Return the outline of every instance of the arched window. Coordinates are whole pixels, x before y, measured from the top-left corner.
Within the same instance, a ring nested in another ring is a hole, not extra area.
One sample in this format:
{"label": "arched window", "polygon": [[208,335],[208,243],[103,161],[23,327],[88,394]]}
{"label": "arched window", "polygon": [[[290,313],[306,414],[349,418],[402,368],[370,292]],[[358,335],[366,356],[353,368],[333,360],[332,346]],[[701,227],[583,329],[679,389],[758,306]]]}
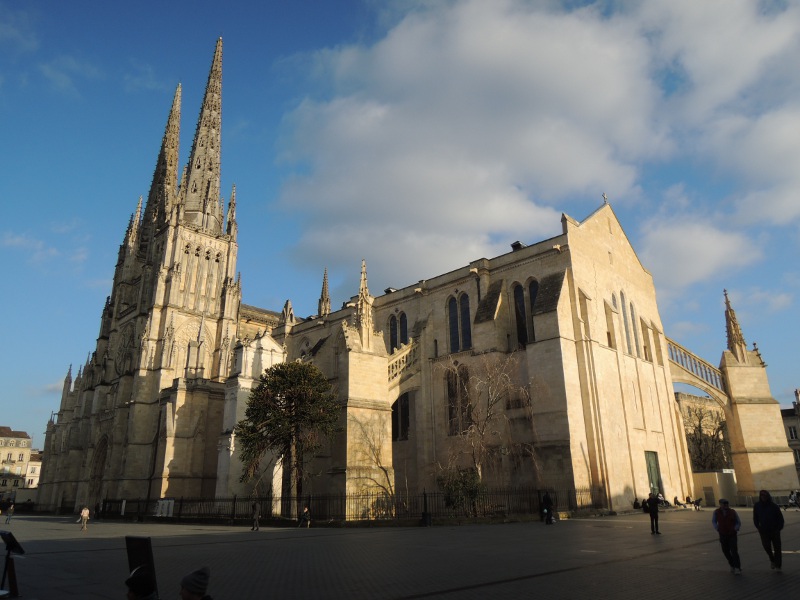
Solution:
{"label": "arched window", "polygon": [[389,320],[390,344],[390,353],[395,351],[398,347],[398,336],[397,321],[396,316],[392,315]]}
{"label": "arched window", "polygon": [[532,280],[529,285],[530,320],[530,341],[536,341],[535,327],[534,312],[535,303],[538,293],[539,286],[538,281]]}
{"label": "arched window", "polygon": [[408,339],[407,318],[405,313],[400,313],[399,322],[399,340],[401,345],[408,343]]}
{"label": "arched window", "polygon": [[449,331],[450,343],[450,352],[453,353],[458,352],[460,348],[458,309],[458,305],[455,298],[451,297],[448,302]]}
{"label": "arched window", "polygon": [[641,352],[638,331],[636,315],[635,309],[633,304],[631,301],[630,306],[631,326],[633,330],[634,341],[635,345],[636,355],[641,359]]}
{"label": "arched window", "polygon": [[524,290],[521,285],[517,284],[513,287],[514,312],[516,325],[517,343],[519,348],[524,348],[527,343],[527,329]]}
{"label": "arched window", "polygon": [[630,332],[630,328],[626,303],[625,296],[624,292],[620,292],[620,298],[622,306],[623,319],[624,325],[624,329],[626,338],[627,350],[628,354],[632,354],[632,349]]}
{"label": "arched window", "polygon": [[457,301],[453,296],[448,301],[448,317],[450,340],[450,353],[466,350],[471,348],[471,321],[469,305],[469,298],[467,294],[462,294]]}
{"label": "arched window", "polygon": [[471,320],[470,313],[469,298],[467,294],[463,294],[460,298],[461,324],[461,350],[471,349]]}

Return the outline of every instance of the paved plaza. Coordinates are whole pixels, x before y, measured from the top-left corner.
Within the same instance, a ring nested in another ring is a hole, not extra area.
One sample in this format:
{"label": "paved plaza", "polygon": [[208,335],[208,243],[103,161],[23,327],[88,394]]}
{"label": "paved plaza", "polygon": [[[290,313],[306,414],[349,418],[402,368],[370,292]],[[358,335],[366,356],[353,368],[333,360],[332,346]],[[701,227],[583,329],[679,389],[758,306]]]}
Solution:
{"label": "paved plaza", "polygon": [[668,510],[660,515],[662,536],[650,535],[648,515],[635,513],[609,517],[565,520],[550,527],[538,522],[485,525],[439,526],[428,528],[265,528],[253,533],[248,526],[182,525],[91,521],[87,532],[81,532],[75,518],[19,515],[1,529],[11,530],[27,552],[14,560],[21,597],[31,600],[78,598],[84,600],[125,598],[127,565],[124,535],[151,537],[161,600],[177,598],[181,576],[204,565],[211,568],[210,594],[217,600],[275,598],[331,599],[508,598],[544,597],[549,600],[581,597],[648,600],[664,598],[797,598],[800,593],[800,511],[785,511],[783,572],[772,571],[752,523],[752,510],[740,508],[743,524],[739,542],[743,575],[730,574],[710,522],[712,511]]}

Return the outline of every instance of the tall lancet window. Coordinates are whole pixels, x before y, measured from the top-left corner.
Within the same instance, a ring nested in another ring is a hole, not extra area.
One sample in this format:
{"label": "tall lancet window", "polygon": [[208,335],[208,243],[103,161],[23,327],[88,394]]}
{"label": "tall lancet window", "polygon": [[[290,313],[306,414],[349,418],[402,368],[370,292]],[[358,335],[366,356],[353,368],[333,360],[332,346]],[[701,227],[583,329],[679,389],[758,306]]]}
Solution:
{"label": "tall lancet window", "polygon": [[525,304],[524,291],[522,285],[516,284],[513,288],[514,314],[515,318],[517,342],[517,346],[522,349],[527,343],[527,328]]}

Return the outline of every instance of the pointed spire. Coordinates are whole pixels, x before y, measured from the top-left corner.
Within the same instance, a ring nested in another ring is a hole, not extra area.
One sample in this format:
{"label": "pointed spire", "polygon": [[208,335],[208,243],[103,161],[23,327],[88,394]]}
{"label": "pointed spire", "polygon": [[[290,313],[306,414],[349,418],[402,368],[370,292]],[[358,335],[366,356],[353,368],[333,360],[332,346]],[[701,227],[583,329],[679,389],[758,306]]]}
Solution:
{"label": "pointed spire", "polygon": [[145,209],[142,231],[139,243],[139,252],[144,252],[158,229],[169,219],[171,207],[175,200],[177,188],[182,87],[178,84],[174,96],[164,133]]}
{"label": "pointed spire", "polygon": [[359,299],[369,296],[369,291],[367,285],[367,281],[366,260],[362,259],[361,273],[360,280]]}
{"label": "pointed spire", "polygon": [[226,231],[235,241],[238,233],[238,226],[236,220],[236,187],[234,183],[228,207],[227,224],[227,229]]}
{"label": "pointed spire", "polygon": [[137,205],[136,211],[132,217],[129,226],[127,237],[127,244],[132,252],[136,247],[138,238],[139,238],[142,213],[142,198],[140,195]]}
{"label": "pointed spire", "polygon": [[367,349],[371,348],[371,336],[373,327],[372,310],[373,299],[370,295],[367,285],[367,280],[366,261],[362,259],[360,286],[355,315],[355,324],[358,329],[361,338],[362,348]]}
{"label": "pointed spire", "polygon": [[328,285],[328,281],[327,268],[325,268],[323,278],[321,294],[318,304],[318,315],[322,317],[328,316],[331,311],[331,306]]}
{"label": "pointed spire", "polygon": [[282,312],[279,322],[281,324],[286,324],[290,325],[295,323],[295,318],[291,302],[288,298]]}
{"label": "pointed spire", "polygon": [[64,380],[62,395],[63,396],[70,392],[73,379],[72,378],[72,365],[70,364],[67,374]]}
{"label": "pointed spire", "polygon": [[220,177],[221,108],[222,66],[222,39],[218,38],[216,47],[197,126],[188,166],[188,178],[185,183],[185,221],[218,235],[223,230],[219,207]]}
{"label": "pointed spire", "polygon": [[728,349],[736,356],[740,363],[747,363],[747,346],[737,319],[735,312],[731,306],[727,291],[728,290],[724,290],[725,303],[726,307],[725,314]]}

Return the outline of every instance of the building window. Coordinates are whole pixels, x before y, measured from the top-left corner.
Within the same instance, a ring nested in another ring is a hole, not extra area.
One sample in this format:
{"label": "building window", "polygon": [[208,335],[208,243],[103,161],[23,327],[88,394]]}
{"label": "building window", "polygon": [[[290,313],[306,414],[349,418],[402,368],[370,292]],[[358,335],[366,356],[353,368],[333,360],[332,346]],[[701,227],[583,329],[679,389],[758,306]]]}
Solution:
{"label": "building window", "polygon": [[20,462],[24,461],[24,453],[20,453],[18,459]]}
{"label": "building window", "polygon": [[449,435],[458,435],[467,431],[470,423],[470,416],[471,412],[469,400],[469,372],[465,365],[461,365],[447,371],[448,420],[449,424]]}
{"label": "building window", "polygon": [[471,348],[471,322],[469,306],[469,298],[467,294],[462,294],[457,301],[455,297],[451,297],[448,301],[448,316],[450,339],[450,352],[453,353]]}
{"label": "building window", "polygon": [[26,447],[27,443],[25,440],[21,440],[19,446],[22,447]]}
{"label": "building window", "polygon": [[2,479],[2,481],[0,481],[0,486],[5,487],[7,487],[7,479]]}
{"label": "building window", "polygon": [[644,320],[641,320],[640,326],[642,333],[642,348],[644,356],[644,360],[651,362],[653,362],[653,359],[651,349],[651,340],[649,331],[649,327],[647,325]]}
{"label": "building window", "polygon": [[35,467],[31,467],[30,473],[32,474],[36,474],[36,471],[37,467],[33,466]]}
{"label": "building window", "polygon": [[409,414],[409,394],[404,392],[392,406],[392,437],[393,441],[403,441],[408,440],[409,428],[410,421]]}
{"label": "building window", "polygon": [[16,442],[14,441],[16,440],[9,440],[8,444],[10,447],[14,447]]}
{"label": "building window", "polygon": [[457,308],[458,307],[456,299],[451,297],[448,302],[449,335],[450,339],[450,349],[451,353],[458,352],[460,347],[458,311]]}
{"label": "building window", "polygon": [[13,487],[18,487],[19,485],[19,480],[17,479],[16,478],[13,482]]}
{"label": "building window", "polygon": [[635,309],[633,304],[631,301],[630,306],[631,328],[633,329],[634,341],[635,349],[637,357],[641,358],[641,354],[637,323],[637,319]]}
{"label": "building window", "polygon": [[790,426],[788,427],[789,435],[789,439],[792,440],[796,440],[798,439],[797,430],[796,426]]}
{"label": "building window", "polygon": [[613,312],[612,308],[605,302],[605,311],[607,334],[607,343],[609,348],[616,348],[616,343],[614,331]]}
{"label": "building window", "polygon": [[390,351],[393,352],[401,346],[408,343],[407,320],[405,313],[400,313],[399,317],[391,316],[389,321],[390,339]]}
{"label": "building window", "polygon": [[7,461],[12,461],[12,454],[10,451],[7,455]]}
{"label": "building window", "polygon": [[524,291],[522,285],[516,284],[513,288],[513,292],[514,310],[516,326],[517,344],[518,348],[523,349],[527,343],[527,328],[525,304]]}
{"label": "building window", "polygon": [[461,346],[462,350],[471,349],[471,320],[470,313],[469,298],[467,294],[463,294],[460,298],[461,324],[461,338],[462,342]]}
{"label": "building window", "polygon": [[630,331],[630,327],[629,323],[625,297],[624,292],[620,292],[620,296],[622,308],[624,328],[626,340],[627,352],[628,354],[632,354],[632,349]]}
{"label": "building window", "polygon": [[793,449],[795,461],[798,464],[800,464],[800,449],[794,448],[796,449]]}
{"label": "building window", "polygon": [[27,483],[28,487],[32,487],[33,485],[33,479],[28,479]]}
{"label": "building window", "polygon": [[532,280],[529,285],[529,293],[530,315],[530,342],[536,341],[534,314],[534,309],[539,287],[538,281]]}

